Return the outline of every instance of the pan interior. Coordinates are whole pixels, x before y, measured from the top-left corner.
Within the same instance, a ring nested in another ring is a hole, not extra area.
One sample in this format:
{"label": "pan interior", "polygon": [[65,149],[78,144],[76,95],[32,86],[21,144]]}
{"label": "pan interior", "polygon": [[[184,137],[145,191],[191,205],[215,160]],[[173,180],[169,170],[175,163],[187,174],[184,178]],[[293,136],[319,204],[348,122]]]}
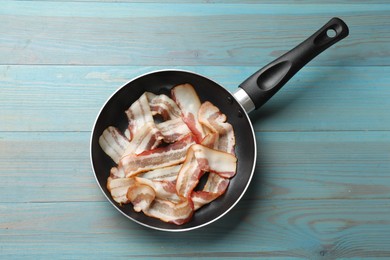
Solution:
{"label": "pan interior", "polygon": [[[92,164],[98,183],[106,196],[118,210],[128,217],[141,224],[156,229],[170,231],[181,231],[193,229],[207,224],[217,219],[226,213],[236,204],[243,194],[247,187],[251,179],[253,173],[256,156],[256,150],[253,129],[246,113],[234,98],[231,93],[213,81],[205,77],[186,71],[167,71],[154,72],[144,75],[131,81],[119,89],[106,103],[99,114],[94,127],[91,140],[91,156]],[[106,187],[106,184],[110,169],[116,165],[103,151],[100,147],[98,141],[99,137],[108,126],[114,126],[123,131],[127,127],[128,122],[124,111],[146,91],[156,94],[166,94],[170,96],[170,91],[172,87],[184,83],[189,83],[193,85],[197,92],[202,102],[209,101],[218,107],[227,117],[229,122],[234,128],[236,139],[236,155],[238,159],[237,170],[237,174],[233,177],[225,194],[218,198],[218,199],[196,211],[191,221],[186,224],[179,226],[172,224],[163,222],[157,219],[145,216],[142,212],[138,213],[133,210],[131,204],[122,206],[118,205],[112,198]]]}

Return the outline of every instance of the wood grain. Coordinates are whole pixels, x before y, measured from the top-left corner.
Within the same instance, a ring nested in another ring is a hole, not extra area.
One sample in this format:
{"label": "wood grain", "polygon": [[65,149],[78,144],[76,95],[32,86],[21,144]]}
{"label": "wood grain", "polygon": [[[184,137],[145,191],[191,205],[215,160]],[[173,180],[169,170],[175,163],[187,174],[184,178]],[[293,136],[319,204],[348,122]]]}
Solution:
{"label": "wood grain", "polygon": [[202,229],[183,233],[171,233],[155,231],[143,228],[114,211],[107,202],[82,202],[8,204],[0,203],[0,223],[2,251],[2,257],[23,256],[34,258],[50,257],[55,255],[59,258],[86,257],[104,258],[109,257],[134,258],[183,258],[187,257],[200,258],[223,258],[264,257],[330,259],[354,257],[390,257],[390,252],[388,248],[390,227],[389,218],[390,210],[387,200],[370,200],[363,202],[359,200],[297,200],[292,202],[284,200],[243,200],[226,216],[217,222]]}
{"label": "wood grain", "polygon": [[356,66],[379,65],[389,65],[387,57],[390,53],[390,47],[386,39],[390,38],[390,6],[385,4],[360,5],[356,4],[309,4],[293,8],[288,5],[220,4],[216,5],[202,4],[165,4],[115,3],[54,2],[6,1],[0,12],[0,32],[2,43],[0,47],[1,64],[35,64],[110,65],[136,65],[149,66],[167,64],[183,66],[188,65],[217,65],[254,66],[263,65],[292,48],[313,33],[334,16],[342,16],[350,27],[350,37],[333,48],[331,52],[310,64],[319,66],[330,65]]}
{"label": "wood grain", "polygon": [[[215,4],[287,4],[302,5],[313,4],[317,4],[320,2],[317,0],[260,0],[262,1],[256,0],[166,0],[162,3],[177,3],[175,4],[185,3],[192,3]],[[148,3],[157,4],[163,2],[158,0],[110,0],[45,0],[48,2],[85,2],[116,3]],[[357,4],[361,5],[380,4],[388,4],[387,0],[376,0],[368,2],[364,0],[327,0],[326,3],[329,4]],[[24,0],[27,1],[35,1],[33,0]]]}

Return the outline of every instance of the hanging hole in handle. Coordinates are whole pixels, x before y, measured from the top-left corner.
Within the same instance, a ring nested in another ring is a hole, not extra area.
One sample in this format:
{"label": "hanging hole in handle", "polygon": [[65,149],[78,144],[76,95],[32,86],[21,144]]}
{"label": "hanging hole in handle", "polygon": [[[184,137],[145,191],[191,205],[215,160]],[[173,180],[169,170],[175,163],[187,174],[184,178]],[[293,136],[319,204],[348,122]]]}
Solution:
{"label": "hanging hole in handle", "polygon": [[330,38],[334,38],[337,34],[336,30],[332,28],[331,28],[326,31],[326,35]]}
{"label": "hanging hole in handle", "polygon": [[340,28],[336,25],[332,25],[327,28],[323,29],[317,36],[313,41],[315,45],[321,45],[326,44],[335,40],[338,36],[340,32]]}

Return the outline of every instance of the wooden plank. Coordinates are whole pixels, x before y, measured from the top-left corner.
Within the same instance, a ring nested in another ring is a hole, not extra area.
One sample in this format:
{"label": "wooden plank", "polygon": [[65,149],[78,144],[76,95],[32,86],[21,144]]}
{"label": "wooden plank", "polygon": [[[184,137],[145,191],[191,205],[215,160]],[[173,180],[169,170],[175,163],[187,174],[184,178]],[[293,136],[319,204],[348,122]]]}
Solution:
{"label": "wooden plank", "polygon": [[[360,0],[330,0],[326,1],[316,0],[165,0],[164,3],[174,3],[178,4],[187,3],[192,3],[215,4],[292,4],[296,5],[319,4],[331,4],[329,3],[338,4],[359,4],[363,5],[374,4],[386,4],[389,2],[386,0],[376,0],[372,1]],[[115,3],[155,3],[159,4],[163,2],[159,0],[105,0],[44,0],[50,2],[88,2]],[[34,0],[24,0],[27,1],[36,1]]]}
{"label": "wooden plank", "polygon": [[223,218],[215,223],[198,230],[182,233],[171,233],[149,230],[134,223],[113,210],[108,203],[99,202],[59,203],[0,203],[0,229],[1,251],[3,257],[57,258],[101,258],[114,257],[143,259],[157,257],[166,258],[179,257],[209,258],[218,257],[224,258],[263,257],[296,258],[315,259],[323,257],[330,259],[356,257],[390,257],[389,242],[390,222],[388,217],[390,213],[387,200],[322,200],[318,201],[304,200],[249,200],[245,199]]}
{"label": "wooden plank", "polygon": [[390,6],[386,4],[316,4],[306,5],[274,4],[185,4],[105,3],[26,1],[5,1],[0,11],[0,33],[2,40],[0,47],[1,64],[71,64],[94,65],[216,65],[255,66],[266,63],[290,49],[313,33],[332,17],[337,16],[344,18],[350,27],[351,35],[319,59],[313,61],[310,65],[341,65],[346,66],[389,65],[390,44],[388,40],[390,36]]}
{"label": "wooden plank", "polygon": [[390,186],[390,132],[323,132],[261,133],[257,134],[259,152],[255,175],[254,183],[251,187],[255,191],[249,191],[249,195],[257,198],[310,199],[319,199],[323,198],[346,199],[389,198]]}
{"label": "wooden plank", "polygon": [[64,201],[101,201],[105,200],[101,191],[100,191],[92,173],[89,157],[89,139],[90,133],[37,132],[9,133],[3,131],[0,135],[1,158],[0,161],[0,175],[2,180],[0,185],[2,192],[1,201],[6,202],[48,202],[53,201],[57,202]]}
{"label": "wooden plank", "polygon": [[[235,91],[240,83],[260,67],[196,66],[185,66],[181,67],[163,66],[144,67],[140,66],[0,66],[0,110],[1,116],[0,131],[91,131],[95,119],[104,103],[120,86],[134,77],[157,69],[168,68],[177,68],[195,71],[217,81],[231,91]],[[390,67],[339,67],[311,67],[305,68],[300,72],[271,100],[264,107],[250,114],[256,131],[351,131],[361,130],[365,131],[390,130],[390,119],[387,114],[390,109],[390,90],[389,86],[390,78]]]}
{"label": "wooden plank", "polygon": [[[247,199],[285,199],[289,200],[304,199],[316,200],[323,199],[390,199],[390,181],[389,177],[390,167],[390,131],[370,132],[261,132],[257,134],[259,152],[253,180],[247,193]],[[0,132],[0,189],[2,193],[0,203],[39,202],[106,201],[103,196],[94,178],[90,164],[89,153],[89,132]]]}

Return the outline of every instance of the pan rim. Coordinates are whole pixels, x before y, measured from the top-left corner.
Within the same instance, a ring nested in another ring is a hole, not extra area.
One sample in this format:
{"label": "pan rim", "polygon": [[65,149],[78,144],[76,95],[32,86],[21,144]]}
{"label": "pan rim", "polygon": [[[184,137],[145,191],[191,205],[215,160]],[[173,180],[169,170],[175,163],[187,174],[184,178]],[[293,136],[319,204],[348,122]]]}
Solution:
{"label": "pan rim", "polygon": [[[116,209],[118,211],[127,218],[142,226],[152,229],[161,231],[174,232],[181,232],[195,230],[210,224],[218,220],[224,216],[234,208],[242,198],[246,192],[252,180],[254,173],[256,164],[257,152],[257,146],[255,132],[251,121],[248,114],[245,109],[232,93],[217,82],[201,74],[192,71],[181,69],[161,69],[157,70],[153,70],[142,74],[132,78],[122,85],[109,96],[104,103],[100,108],[95,119],[91,133],[89,146],[90,152],[90,161],[95,180],[104,196]],[[254,147],[253,155],[254,159],[251,169],[252,169],[247,182],[239,197],[235,201],[232,205],[221,214],[220,214],[211,220],[196,226],[185,228],[176,228],[172,229],[168,228],[162,228],[149,225],[137,220],[126,214],[121,210],[117,207],[119,206],[113,203],[104,190],[97,177],[94,166],[93,161],[93,151],[92,147],[95,128],[99,118],[103,110],[111,99],[122,89],[132,82],[138,79],[151,74],[159,73],[161,72],[182,72],[191,74],[195,75],[199,77],[203,77],[219,86],[231,95],[232,97],[240,107],[243,112],[242,114],[246,119],[249,123],[249,126],[251,130]]]}

